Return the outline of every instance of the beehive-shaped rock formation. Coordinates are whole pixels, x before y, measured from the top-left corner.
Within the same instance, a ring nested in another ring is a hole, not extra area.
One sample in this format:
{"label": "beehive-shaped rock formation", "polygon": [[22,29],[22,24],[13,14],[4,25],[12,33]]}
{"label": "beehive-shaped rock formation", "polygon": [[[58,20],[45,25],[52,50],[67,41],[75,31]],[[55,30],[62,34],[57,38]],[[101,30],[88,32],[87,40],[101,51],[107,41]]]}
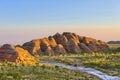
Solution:
{"label": "beehive-shaped rock formation", "polygon": [[32,54],[32,55],[37,54],[47,55],[52,54],[56,54],[59,53],[57,54],[61,53],[59,54],[72,53],[78,53],[76,54],[83,53],[90,53],[100,51],[105,51],[109,50],[109,48],[107,44],[105,42],[98,40],[88,37],[85,37],[74,34],[76,33],[67,32],[62,33],[64,34],[56,33],[55,35],[51,36],[47,37],[49,38],[37,39],[33,40],[29,42],[24,43],[22,47]]}
{"label": "beehive-shaped rock formation", "polygon": [[36,63],[37,62],[33,56],[26,50],[24,50],[24,49],[20,47],[16,47],[12,45],[8,44],[4,44],[4,45],[0,47],[0,61],[5,61],[16,62],[18,64],[22,64],[20,63],[25,64],[30,64],[31,65]]}
{"label": "beehive-shaped rock formation", "polygon": [[4,60],[12,61],[12,62],[16,60],[18,55],[17,56],[17,51],[16,51],[14,46],[13,45],[5,44],[4,45],[0,47],[0,61],[6,61]]}

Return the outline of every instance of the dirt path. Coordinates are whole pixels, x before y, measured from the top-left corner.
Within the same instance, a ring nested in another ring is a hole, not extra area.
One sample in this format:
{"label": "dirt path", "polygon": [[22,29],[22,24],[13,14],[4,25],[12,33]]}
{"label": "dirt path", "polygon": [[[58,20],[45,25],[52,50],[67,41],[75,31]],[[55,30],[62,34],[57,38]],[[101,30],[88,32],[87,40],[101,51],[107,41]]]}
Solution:
{"label": "dirt path", "polygon": [[50,62],[46,61],[42,61],[42,63],[47,64],[48,64],[61,67],[72,70],[77,70],[88,73],[89,74],[95,75],[96,76],[103,80],[120,80],[120,77],[107,75],[107,74],[100,71],[92,68],[88,68],[77,66],[77,67],[63,64],[63,63]]}

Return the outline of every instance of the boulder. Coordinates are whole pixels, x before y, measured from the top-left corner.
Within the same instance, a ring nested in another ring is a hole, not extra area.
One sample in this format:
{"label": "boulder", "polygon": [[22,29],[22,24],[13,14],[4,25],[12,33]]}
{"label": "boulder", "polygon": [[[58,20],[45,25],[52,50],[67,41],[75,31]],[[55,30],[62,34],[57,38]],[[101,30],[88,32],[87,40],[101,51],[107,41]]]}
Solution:
{"label": "boulder", "polygon": [[26,50],[24,50],[24,49],[20,47],[16,47],[16,49],[13,45],[7,44],[3,45],[0,49],[0,61],[5,61],[14,62],[18,64],[22,64],[20,63],[25,64],[35,64],[37,62],[33,56]]}
{"label": "boulder", "polygon": [[16,60],[18,55],[17,56],[17,51],[16,51],[14,46],[10,44],[3,44],[5,45],[1,46],[0,51],[0,61],[6,61],[4,60],[12,61],[12,62]]}
{"label": "boulder", "polygon": [[73,39],[75,39],[73,40],[77,43],[79,43],[79,41],[78,36],[74,33],[68,32],[64,32],[63,34],[68,40]]}
{"label": "boulder", "polygon": [[109,47],[106,42],[99,40],[98,39],[99,46],[98,44],[99,51],[109,51]]}
{"label": "boulder", "polygon": [[88,49],[90,48],[83,43],[80,43],[79,45],[82,51],[82,52],[91,53],[92,53],[92,50],[90,49]]}
{"label": "boulder", "polygon": [[87,46],[90,42],[96,43],[96,39],[95,39],[88,37],[83,37],[83,44],[84,42]]}
{"label": "boulder", "polygon": [[63,46],[60,44],[58,44],[55,48],[54,50],[55,54],[63,54],[67,53]]}
{"label": "boulder", "polygon": [[24,43],[22,47],[27,50],[29,50],[27,51],[33,55],[42,53],[41,52],[41,50],[40,46],[41,40],[39,39],[35,39],[37,40],[33,40],[29,42]]}
{"label": "boulder", "polygon": [[34,54],[40,54],[41,52],[41,46],[40,48],[41,39],[36,39],[31,41],[34,43],[34,51],[33,49]]}
{"label": "boulder", "polygon": [[79,42],[81,43],[85,42],[83,40],[83,37],[78,35],[77,35]]}
{"label": "boulder", "polygon": [[48,38],[45,38],[41,39],[41,43],[40,46],[43,53],[48,47],[49,46],[50,46]]}
{"label": "boulder", "polygon": [[75,39],[70,39],[67,44],[68,45],[67,48],[69,52],[74,53],[81,53],[81,50],[78,45],[74,40]]}
{"label": "boulder", "polygon": [[54,51],[53,50],[49,45],[43,53],[43,55],[54,55]]}
{"label": "boulder", "polygon": [[52,36],[49,36],[48,38],[50,46],[53,48],[55,48],[55,47],[57,44],[55,40]]}
{"label": "boulder", "polygon": [[24,43],[22,47],[27,50],[29,50],[27,51],[33,55],[34,55],[34,49],[35,43],[33,42],[28,42]]}
{"label": "boulder", "polygon": [[68,41],[66,37],[65,36],[58,33],[56,33],[53,37],[55,40],[57,44],[62,44],[65,49],[67,50],[67,43]]}
{"label": "boulder", "polygon": [[40,43],[41,50],[43,54],[48,55],[52,53],[53,53],[53,51],[50,45],[48,38],[45,38],[41,39],[41,45]]}
{"label": "boulder", "polygon": [[4,44],[4,45],[0,47],[3,49],[15,49],[15,46],[10,44]]}
{"label": "boulder", "polygon": [[91,41],[88,45],[88,48],[94,52],[97,52],[98,50],[97,45],[96,47],[96,43],[92,42]]}

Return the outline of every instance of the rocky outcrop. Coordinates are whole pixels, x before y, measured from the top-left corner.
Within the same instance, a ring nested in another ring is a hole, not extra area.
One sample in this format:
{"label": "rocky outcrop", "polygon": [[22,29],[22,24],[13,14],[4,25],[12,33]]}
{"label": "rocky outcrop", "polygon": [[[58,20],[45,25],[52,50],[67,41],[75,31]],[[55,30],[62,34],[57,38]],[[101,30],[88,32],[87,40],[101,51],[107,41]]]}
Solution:
{"label": "rocky outcrop", "polygon": [[67,51],[67,44],[68,40],[67,39],[64,35],[57,33],[52,37],[55,39],[55,40],[57,44],[62,44]]}
{"label": "rocky outcrop", "polygon": [[45,38],[41,39],[41,44],[40,45],[42,53],[43,54],[48,55],[53,53],[53,51],[49,40],[47,39],[49,38]]}
{"label": "rocky outcrop", "polygon": [[91,51],[96,52],[98,51],[97,44],[93,42],[90,42],[88,45],[88,47]]}
{"label": "rocky outcrop", "polygon": [[87,45],[91,42],[96,43],[97,42],[96,39],[95,39],[88,37],[83,37],[83,41],[82,39],[83,43],[85,43]]}
{"label": "rocky outcrop", "polygon": [[27,51],[33,55],[42,53],[41,52],[41,47],[40,49],[41,39],[36,39],[34,40],[33,40],[29,42],[24,43],[22,47],[27,50],[29,50]]}
{"label": "rocky outcrop", "polygon": [[68,40],[73,39],[75,39],[73,40],[77,43],[79,43],[79,39],[77,35],[74,33],[68,32],[64,32],[63,34]]}
{"label": "rocky outcrop", "polygon": [[40,46],[41,40],[42,39],[37,39],[30,41],[34,43],[34,46],[33,53],[38,54],[36,53],[40,54],[41,50]]}
{"label": "rocky outcrop", "polygon": [[66,54],[67,53],[63,46],[60,44],[59,44],[54,48],[55,54]]}
{"label": "rocky outcrop", "polygon": [[49,36],[48,38],[50,46],[53,48],[55,48],[57,44],[55,40],[52,36]]}
{"label": "rocky outcrop", "polygon": [[[6,61],[16,62],[18,64],[22,63],[23,64],[35,64],[37,62],[32,55],[37,55],[35,54],[42,55],[46,55],[61,54],[74,53],[78,54],[85,53],[89,53],[101,51],[108,51],[109,49],[109,45],[108,47],[107,43],[103,42],[104,41],[94,39],[89,37],[85,37],[77,35],[74,33],[69,32],[65,32],[62,34],[56,33],[55,35],[51,36],[47,37],[49,38],[35,39],[34,40],[24,43],[21,47],[20,45],[16,45],[16,46],[8,44],[3,44],[5,45],[0,46],[0,61],[4,61],[8,60]],[[117,51],[120,51],[120,48],[118,48]]]}
{"label": "rocky outcrop", "polygon": [[27,50],[29,50],[27,51],[33,55],[36,54],[34,53],[38,51],[35,51],[35,43],[31,41],[29,42],[24,43],[22,47]]}
{"label": "rocky outcrop", "polygon": [[108,51],[109,49],[109,47],[106,42],[104,42],[100,40],[98,40],[96,46],[97,44],[98,51]]}
{"label": "rocky outcrop", "polygon": [[49,38],[37,39],[33,40],[29,42],[24,43],[22,47],[27,50],[33,55],[38,54],[46,55],[55,54],[61,54],[70,53],[68,52],[73,53],[84,53],[82,52],[90,53],[100,51],[108,51],[109,49],[108,45],[106,45],[108,44],[104,42],[99,40],[94,39],[89,37],[85,37],[77,35],[74,33],[69,32],[65,32],[62,34],[56,33],[55,35],[51,36],[47,37]]}
{"label": "rocky outcrop", "polygon": [[83,43],[80,43],[79,46],[81,49],[83,53],[92,53],[92,50],[87,46]]}
{"label": "rocky outcrop", "polygon": [[18,55],[17,56],[17,51],[16,51],[14,46],[9,44],[3,44],[5,45],[1,46],[0,51],[0,61],[6,61],[4,60],[12,61],[12,62],[16,60]]}
{"label": "rocky outcrop", "polygon": [[16,64],[22,64],[33,65],[37,63],[38,62],[28,51],[23,49],[24,48],[16,47],[15,49],[17,53],[17,59],[15,60]]}
{"label": "rocky outcrop", "polygon": [[35,64],[37,62],[33,56],[26,50],[24,50],[24,49],[20,47],[16,47],[12,45],[8,44],[3,44],[5,45],[1,46],[0,51],[0,61],[5,61],[16,62],[18,64],[22,64],[20,63],[25,64]]}
{"label": "rocky outcrop", "polygon": [[67,42],[68,47],[67,45],[68,52],[75,53],[81,53],[81,50],[78,45],[77,42],[74,41],[74,39],[70,39],[68,43]]}

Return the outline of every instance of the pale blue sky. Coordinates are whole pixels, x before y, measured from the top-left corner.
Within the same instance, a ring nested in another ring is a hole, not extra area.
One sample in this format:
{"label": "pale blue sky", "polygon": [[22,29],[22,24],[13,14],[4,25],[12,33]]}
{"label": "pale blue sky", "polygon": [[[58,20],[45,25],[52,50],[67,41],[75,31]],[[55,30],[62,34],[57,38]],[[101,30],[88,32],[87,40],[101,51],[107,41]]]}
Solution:
{"label": "pale blue sky", "polygon": [[[80,35],[90,36],[95,38],[105,40],[105,41],[112,40],[120,40],[119,36],[120,32],[115,30],[120,30],[120,0],[1,0],[0,3],[0,44],[6,43],[10,43],[14,44],[19,43],[17,44],[36,38],[46,37],[50,34],[54,34],[57,32],[71,31],[79,34]],[[110,33],[111,35],[112,33],[113,37],[108,37]],[[102,30],[101,33],[98,31],[96,30]],[[103,33],[104,31],[104,35]]]}

